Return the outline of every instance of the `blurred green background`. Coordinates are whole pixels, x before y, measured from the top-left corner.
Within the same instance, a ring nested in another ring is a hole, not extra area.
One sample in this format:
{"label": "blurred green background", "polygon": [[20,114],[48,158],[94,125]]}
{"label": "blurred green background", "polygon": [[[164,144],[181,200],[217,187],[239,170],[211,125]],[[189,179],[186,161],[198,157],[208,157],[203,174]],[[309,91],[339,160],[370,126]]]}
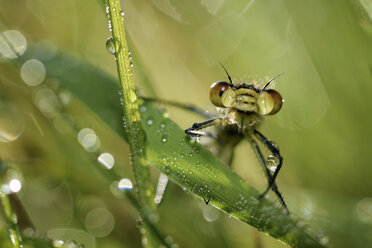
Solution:
{"label": "blurred green background", "polygon": [[[193,104],[212,113],[214,109],[208,98],[209,88],[214,81],[227,80],[219,62],[223,63],[234,80],[266,79],[284,73],[276,82],[276,88],[286,101],[277,116],[268,117],[261,129],[264,134],[279,145],[284,159],[284,164],[278,178],[278,183],[290,210],[316,233],[322,242],[330,247],[372,247],[372,167],[370,163],[372,114],[372,0],[308,1],[283,0],[243,1],[206,0],[194,1],[156,0],[142,1],[127,0],[121,2],[134,65],[135,82],[141,95]],[[110,190],[110,183],[98,168],[97,153],[111,153],[115,159],[115,167],[122,177],[133,179],[127,144],[113,131],[73,93],[65,89],[62,83],[48,76],[50,67],[54,75],[71,76],[71,70],[82,71],[82,75],[99,71],[105,77],[117,78],[114,58],[106,50],[105,45],[109,32],[102,2],[98,1],[19,0],[15,1],[0,0],[0,127],[0,157],[10,168],[5,173],[4,180],[18,179],[23,184],[18,195],[37,231],[55,239],[74,239],[88,247],[141,247],[141,236],[136,225],[137,212],[125,198],[115,197]],[[254,231],[251,227],[216,210],[171,183],[159,209],[161,229],[183,247],[286,247],[274,239]],[[266,179],[249,144],[243,143],[237,149],[232,169],[261,191],[265,188]],[[196,115],[168,106],[171,118],[184,129],[203,119]],[[88,97],[97,78],[80,76],[72,79],[81,95]],[[78,142],[77,135],[81,128],[90,128],[88,140],[84,147]],[[9,41],[19,54],[21,63],[14,63],[16,56],[9,47]],[[106,118],[115,121],[121,116],[112,116],[108,108]],[[2,220],[2,240],[6,243],[5,224]],[[99,106],[100,98],[92,98],[91,103]],[[159,173],[153,169],[154,186]],[[57,56],[69,58],[54,63]],[[115,103],[119,96],[103,96],[112,98]]]}

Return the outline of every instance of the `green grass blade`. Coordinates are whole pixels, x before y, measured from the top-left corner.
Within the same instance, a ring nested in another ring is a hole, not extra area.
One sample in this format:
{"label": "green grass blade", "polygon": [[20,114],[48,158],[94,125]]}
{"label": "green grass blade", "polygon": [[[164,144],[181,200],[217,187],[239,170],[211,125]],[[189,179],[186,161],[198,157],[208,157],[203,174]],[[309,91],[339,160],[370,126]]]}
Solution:
{"label": "green grass blade", "polygon": [[131,152],[131,160],[138,189],[139,202],[141,211],[146,208],[155,209],[152,199],[153,195],[153,190],[150,181],[150,175],[148,166],[144,163],[145,151],[145,137],[141,122],[135,90],[132,71],[129,58],[129,52],[125,36],[125,32],[120,13],[120,9],[119,1],[115,0],[107,0],[107,12],[111,28],[112,37],[108,41],[108,46],[112,45],[113,51],[115,58],[119,79],[120,87],[120,94],[122,94],[124,119],[124,128],[128,135],[128,140]]}
{"label": "green grass blade", "polygon": [[[107,42],[106,47],[111,50],[115,57],[116,64],[120,86],[120,93],[122,100],[124,128],[127,135],[127,140],[129,144],[131,153],[131,162],[133,169],[136,185],[136,191],[138,195],[138,209],[142,219],[146,220],[149,215],[153,215],[156,210],[153,199],[154,195],[153,191],[153,186],[150,179],[150,171],[146,162],[145,134],[143,129],[134,85],[129,52],[126,39],[124,25],[123,26],[121,6],[118,0],[107,0],[106,11],[109,22],[110,31],[112,35]],[[164,239],[159,237],[158,233],[154,233],[150,223],[144,221],[145,236],[147,241],[145,246],[152,247],[157,247],[161,245],[169,246]]]}
{"label": "green grass blade", "polygon": [[10,204],[9,196],[5,193],[1,191],[0,193],[0,197],[2,205],[5,215],[6,222],[7,222],[10,239],[12,243],[14,248],[18,248],[22,247],[22,239],[20,234],[19,231],[17,223],[17,218],[15,214],[13,212],[12,208]]}

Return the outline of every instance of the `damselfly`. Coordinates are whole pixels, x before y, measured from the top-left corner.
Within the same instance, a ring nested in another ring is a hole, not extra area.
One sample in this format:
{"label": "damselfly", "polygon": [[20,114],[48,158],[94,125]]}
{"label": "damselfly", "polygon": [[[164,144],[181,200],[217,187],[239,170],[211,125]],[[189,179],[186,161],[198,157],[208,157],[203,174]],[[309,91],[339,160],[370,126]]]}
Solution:
{"label": "damselfly", "polygon": [[[230,167],[233,159],[234,148],[244,139],[248,141],[256,153],[261,164],[268,182],[267,189],[259,196],[262,197],[267,194],[270,189],[275,193],[283,207],[288,213],[288,209],[275,181],[282,166],[283,159],[279,151],[279,147],[273,142],[265,137],[257,128],[262,122],[265,116],[275,114],[281,109],[283,101],[281,95],[275,90],[270,88],[271,84],[279,75],[269,81],[261,87],[253,83],[234,83],[226,69],[223,67],[227,75],[229,82],[221,81],[212,84],[209,95],[210,101],[219,109],[220,116],[213,116],[191,105],[186,105],[174,102],[161,100],[146,99],[172,105],[195,112],[209,119],[199,123],[195,123],[189,128],[185,130],[185,133],[192,137],[206,136],[215,140],[216,146],[216,154]],[[260,141],[271,153],[266,160],[259,146]],[[216,127],[218,131],[214,134],[203,130],[209,127]],[[204,200],[208,204],[210,199]]]}

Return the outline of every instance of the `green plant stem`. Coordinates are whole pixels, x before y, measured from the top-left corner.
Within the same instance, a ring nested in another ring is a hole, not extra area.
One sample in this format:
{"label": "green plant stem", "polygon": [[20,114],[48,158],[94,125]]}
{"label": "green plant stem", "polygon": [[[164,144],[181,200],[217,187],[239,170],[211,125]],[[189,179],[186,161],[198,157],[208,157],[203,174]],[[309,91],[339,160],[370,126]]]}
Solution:
{"label": "green plant stem", "polygon": [[142,127],[141,118],[139,112],[138,103],[133,80],[133,75],[130,60],[129,52],[125,36],[125,31],[122,19],[120,4],[118,0],[107,0],[108,15],[112,36],[111,38],[115,49],[114,52],[118,73],[120,85],[120,93],[122,97],[122,103],[124,115],[123,118],[125,131],[127,135],[131,153],[130,155],[134,173],[136,190],[138,195],[138,207],[141,218],[144,220],[144,226],[146,242],[143,245],[157,248],[160,244],[168,246],[164,239],[160,239],[158,232],[154,233],[154,228],[147,222],[152,220],[151,216],[156,216],[155,211],[156,209],[153,200],[153,187],[151,183],[149,168],[145,158],[145,133]]}
{"label": "green plant stem", "polygon": [[112,36],[115,46],[115,55],[117,67],[121,89],[120,92],[123,101],[124,123],[125,130],[128,135],[128,141],[131,153],[131,162],[133,167],[137,188],[138,195],[139,199],[140,209],[149,208],[154,210],[154,204],[152,200],[153,192],[152,186],[150,182],[150,174],[149,169],[145,161],[145,134],[142,128],[138,105],[137,98],[133,81],[133,76],[128,53],[129,53],[125,37],[125,32],[120,13],[119,0],[108,0],[109,12],[109,17],[111,22],[112,32]]}
{"label": "green plant stem", "polygon": [[17,218],[12,209],[8,195],[3,192],[0,192],[0,196],[2,205],[5,213],[6,221],[8,225],[8,229],[10,237],[10,239],[12,243],[15,248],[19,248],[23,246],[21,246],[22,241],[21,236],[18,229],[17,222]]}

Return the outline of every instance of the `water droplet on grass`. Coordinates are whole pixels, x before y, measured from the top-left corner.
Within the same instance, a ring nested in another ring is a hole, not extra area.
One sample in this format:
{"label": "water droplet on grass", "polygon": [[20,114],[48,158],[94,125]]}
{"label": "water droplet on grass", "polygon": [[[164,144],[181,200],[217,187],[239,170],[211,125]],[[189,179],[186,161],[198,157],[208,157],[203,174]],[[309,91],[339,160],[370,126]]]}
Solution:
{"label": "water droplet on grass", "polygon": [[327,245],[329,241],[329,240],[328,236],[325,236],[321,237],[319,241],[321,245]]}
{"label": "water droplet on grass", "polygon": [[80,130],[78,134],[78,140],[81,145],[88,151],[90,152],[94,152],[98,150],[100,146],[100,141],[98,137],[92,129],[88,128],[83,128],[85,129]]}
{"label": "water droplet on grass", "polygon": [[7,30],[0,35],[0,54],[7,58],[13,59],[18,57],[18,55],[23,55],[26,50],[27,46],[27,42],[23,34],[16,30]]}
{"label": "water droplet on grass", "polygon": [[152,117],[149,117],[146,122],[147,124],[147,125],[151,126],[153,124],[153,120]]}
{"label": "water droplet on grass", "polygon": [[118,188],[121,190],[129,190],[133,189],[133,185],[130,179],[124,178],[120,180],[118,184]]}
{"label": "water droplet on grass", "polygon": [[84,223],[86,228],[89,232],[91,234],[95,236],[96,237],[101,238],[105,237],[110,234],[114,227],[115,223],[114,217],[110,211],[103,207],[98,207],[93,209],[86,215]]}
{"label": "water droplet on grass", "polygon": [[164,143],[168,142],[167,141],[167,134],[163,134],[161,138],[161,142]]}
{"label": "water droplet on grass", "polygon": [[20,74],[22,79],[27,85],[32,86],[36,86],[40,84],[44,81],[46,74],[46,70],[44,64],[38,60],[34,59],[31,59],[27,61],[22,65]]}
{"label": "water droplet on grass", "polygon": [[8,143],[13,141],[20,137],[24,129],[24,115],[22,111],[15,105],[9,102],[5,101],[0,101],[0,142]]}
{"label": "water droplet on grass", "polygon": [[111,169],[114,165],[115,160],[113,156],[109,153],[102,153],[98,158],[99,163],[100,163],[108,169]]}
{"label": "water droplet on grass", "polygon": [[22,187],[22,183],[17,179],[12,179],[9,183],[9,185],[10,191],[16,193],[20,191]]}
{"label": "water droplet on grass", "polygon": [[108,52],[115,55],[116,54],[120,51],[120,44],[115,38],[111,37],[109,37],[106,42],[106,48]]}

